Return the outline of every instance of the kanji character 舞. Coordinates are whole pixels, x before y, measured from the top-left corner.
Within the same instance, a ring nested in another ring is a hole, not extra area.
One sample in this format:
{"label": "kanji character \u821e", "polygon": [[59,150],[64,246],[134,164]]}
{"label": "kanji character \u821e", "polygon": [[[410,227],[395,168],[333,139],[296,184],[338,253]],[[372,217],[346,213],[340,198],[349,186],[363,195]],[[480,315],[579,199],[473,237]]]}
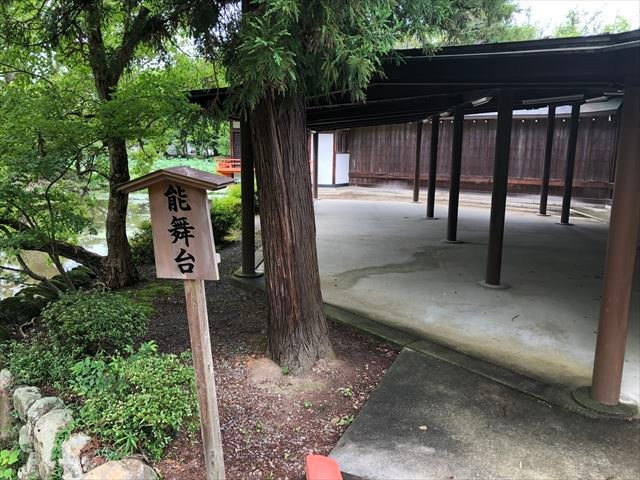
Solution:
{"label": "kanji character \u821e", "polygon": [[168,209],[171,211],[177,212],[178,210],[187,211],[191,210],[191,208],[187,201],[187,194],[184,188],[180,186],[169,185],[168,189],[166,190],[164,194],[167,198],[168,202]]}
{"label": "kanji character \u821e", "polygon": [[189,253],[183,248],[181,248],[179,254],[173,259],[177,263],[181,273],[192,273],[194,269],[195,265],[195,257]]}
{"label": "kanji character \u821e", "polygon": [[196,228],[189,224],[187,217],[178,217],[174,216],[171,222],[172,228],[168,229],[169,233],[173,238],[172,243],[175,243],[179,240],[184,240],[185,245],[189,247],[189,238],[196,238],[191,232]]}

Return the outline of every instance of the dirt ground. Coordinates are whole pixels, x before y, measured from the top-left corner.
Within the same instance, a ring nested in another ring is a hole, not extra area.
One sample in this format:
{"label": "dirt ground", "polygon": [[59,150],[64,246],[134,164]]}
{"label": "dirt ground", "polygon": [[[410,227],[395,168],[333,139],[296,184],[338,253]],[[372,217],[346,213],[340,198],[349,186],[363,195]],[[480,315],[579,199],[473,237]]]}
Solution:
{"label": "dirt ground", "polygon": [[[207,283],[208,311],[218,394],[227,479],[304,479],[304,459],[307,454],[328,454],[351,422],[396,357],[397,351],[344,327],[330,323],[330,335],[336,359],[319,362],[313,370],[303,376],[289,375],[266,357],[266,309],[264,293],[246,291],[232,281],[230,275],[240,263],[240,244],[234,244],[221,250],[221,281]],[[147,338],[156,341],[161,351],[179,353],[189,348],[189,338],[183,294],[179,284],[166,282],[175,287],[159,289],[154,299],[155,314],[151,320]],[[170,445],[163,460],[154,465],[165,480],[200,480],[205,477],[199,433],[191,436],[185,432]],[[153,271],[146,271],[146,275],[153,279]]]}

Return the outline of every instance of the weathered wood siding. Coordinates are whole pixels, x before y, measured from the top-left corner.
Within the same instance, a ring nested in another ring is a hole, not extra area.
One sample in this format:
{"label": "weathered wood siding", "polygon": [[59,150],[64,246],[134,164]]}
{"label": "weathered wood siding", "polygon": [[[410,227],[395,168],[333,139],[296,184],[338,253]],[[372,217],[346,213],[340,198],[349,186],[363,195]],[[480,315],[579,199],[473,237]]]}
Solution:
{"label": "weathered wood siding", "polygon": [[[398,124],[352,129],[350,137],[350,184],[368,186],[380,184],[399,183],[410,184],[413,180],[414,171],[416,130],[413,124]],[[581,117],[578,135],[574,182],[576,195],[591,198],[605,198],[609,193],[609,185],[616,134],[616,115],[594,115]],[[538,192],[542,171],[547,122],[546,118],[514,118],[512,132],[509,183],[510,191]],[[480,190],[491,189],[495,144],[496,119],[468,119],[464,121],[462,170],[462,188]],[[551,193],[557,194],[562,191],[570,119],[557,117],[555,123],[551,175]],[[444,186],[449,182],[452,130],[452,120],[441,120],[438,153],[438,184]],[[424,124],[421,157],[421,184],[427,184],[430,141],[430,124]]]}

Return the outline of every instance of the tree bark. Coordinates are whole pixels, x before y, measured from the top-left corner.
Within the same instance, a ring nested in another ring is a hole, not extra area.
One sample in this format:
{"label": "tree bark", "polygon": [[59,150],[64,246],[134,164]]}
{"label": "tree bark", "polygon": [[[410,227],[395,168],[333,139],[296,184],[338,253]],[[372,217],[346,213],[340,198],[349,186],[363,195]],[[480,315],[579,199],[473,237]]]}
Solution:
{"label": "tree bark", "polygon": [[[90,251],[82,247],[60,240],[55,240],[55,249],[60,256],[73,260],[93,270],[96,275],[100,276],[103,270],[103,265],[106,260],[106,257]],[[21,248],[25,250],[38,251],[50,254],[52,250],[52,245],[44,241],[39,241],[33,238],[28,242],[21,243]],[[0,227],[5,226],[18,232],[25,232],[30,230],[30,226],[17,220],[13,219],[0,218]]]}
{"label": "tree bark", "polygon": [[304,99],[300,95],[288,98],[268,94],[255,108],[252,114],[251,129],[256,170],[259,186],[260,210],[268,308],[268,347],[271,358],[283,367],[287,367],[293,372],[302,372],[312,367],[319,359],[332,354],[323,308],[316,248],[316,233],[310,176],[307,167]]}
{"label": "tree bark", "polygon": [[[101,278],[109,288],[119,288],[136,283],[139,279],[137,270],[132,260],[126,232],[126,219],[128,195],[116,191],[118,185],[129,180],[128,158],[125,139],[120,137],[109,137],[106,141],[108,150],[110,167],[109,180],[110,193],[109,197],[106,224],[106,235],[108,254],[102,265]],[[116,55],[109,64],[101,28],[101,15],[97,4],[90,3],[87,8],[89,59],[97,92],[102,102],[110,102],[124,69],[131,59],[139,38],[135,39],[140,33],[141,28],[138,24],[146,20],[150,10],[142,7],[134,23],[139,30],[125,32],[122,44]]]}
{"label": "tree bark", "polygon": [[125,140],[121,138],[109,138],[107,142],[109,154],[110,169],[109,184],[110,192],[108,204],[106,223],[106,236],[108,251],[107,257],[103,262],[102,274],[105,284],[111,288],[119,288],[136,283],[139,279],[137,270],[131,256],[130,248],[126,233],[126,217],[128,205],[128,195],[117,191],[117,187],[130,179],[128,165],[128,159]]}

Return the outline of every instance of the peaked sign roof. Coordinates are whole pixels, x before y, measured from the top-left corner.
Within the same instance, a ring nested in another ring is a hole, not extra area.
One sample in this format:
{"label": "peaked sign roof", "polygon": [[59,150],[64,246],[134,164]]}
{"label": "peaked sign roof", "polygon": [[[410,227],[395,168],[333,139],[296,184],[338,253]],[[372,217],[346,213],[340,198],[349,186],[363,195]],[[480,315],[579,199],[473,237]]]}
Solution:
{"label": "peaked sign roof", "polygon": [[178,166],[155,171],[124,183],[118,186],[117,191],[128,193],[146,188],[155,183],[166,180],[170,180],[185,185],[208,190],[218,190],[224,188],[235,181],[231,178],[215,174],[185,166]]}

